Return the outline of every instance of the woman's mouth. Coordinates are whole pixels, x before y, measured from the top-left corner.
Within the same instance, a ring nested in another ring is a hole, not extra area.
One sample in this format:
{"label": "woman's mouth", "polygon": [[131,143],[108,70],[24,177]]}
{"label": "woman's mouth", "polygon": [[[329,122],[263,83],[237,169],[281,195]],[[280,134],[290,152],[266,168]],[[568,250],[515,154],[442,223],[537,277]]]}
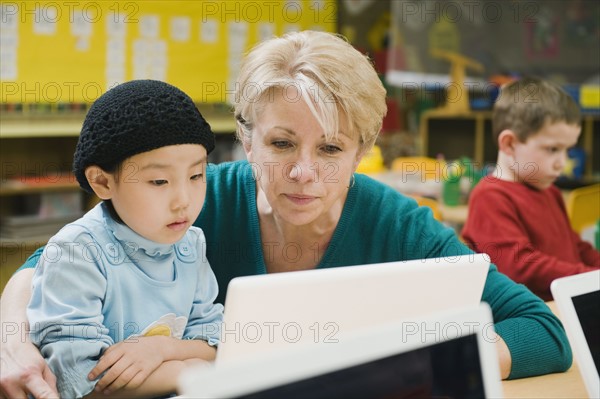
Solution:
{"label": "woman's mouth", "polygon": [[312,202],[317,198],[313,196],[300,195],[292,194],[285,194],[285,197],[292,202],[297,205],[306,205]]}

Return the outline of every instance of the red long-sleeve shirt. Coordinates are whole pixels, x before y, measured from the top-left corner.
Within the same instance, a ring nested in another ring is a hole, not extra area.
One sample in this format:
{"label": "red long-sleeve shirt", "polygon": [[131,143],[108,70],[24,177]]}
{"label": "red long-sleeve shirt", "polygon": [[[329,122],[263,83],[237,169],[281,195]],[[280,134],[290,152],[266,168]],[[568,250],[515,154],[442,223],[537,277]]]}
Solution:
{"label": "red long-sleeve shirt", "polygon": [[493,263],[497,265],[498,269],[516,282],[524,284],[532,291],[545,300],[551,300],[550,283],[557,278],[594,270],[600,268],[600,253],[588,243],[582,240],[571,228],[561,193],[555,186],[541,191],[520,183],[505,181],[486,176],[474,189],[469,198],[469,215],[462,232],[463,237],[473,250],[489,254]]}

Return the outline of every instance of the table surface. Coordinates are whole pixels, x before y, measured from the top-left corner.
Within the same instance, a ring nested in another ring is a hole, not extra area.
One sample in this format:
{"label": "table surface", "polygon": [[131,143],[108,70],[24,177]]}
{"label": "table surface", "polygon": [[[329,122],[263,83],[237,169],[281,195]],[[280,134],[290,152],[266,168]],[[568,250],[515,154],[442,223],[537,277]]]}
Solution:
{"label": "table surface", "polygon": [[[566,372],[514,380],[502,381],[502,387],[505,398],[586,398],[588,397],[583,380],[580,374],[577,364],[574,362],[572,367]],[[560,314],[558,313],[554,302],[547,302],[547,304],[554,313],[560,318]]]}
{"label": "table surface", "polygon": [[505,381],[502,382],[502,387],[505,398],[587,398],[588,396],[576,363],[565,373],[559,373],[521,379]]}

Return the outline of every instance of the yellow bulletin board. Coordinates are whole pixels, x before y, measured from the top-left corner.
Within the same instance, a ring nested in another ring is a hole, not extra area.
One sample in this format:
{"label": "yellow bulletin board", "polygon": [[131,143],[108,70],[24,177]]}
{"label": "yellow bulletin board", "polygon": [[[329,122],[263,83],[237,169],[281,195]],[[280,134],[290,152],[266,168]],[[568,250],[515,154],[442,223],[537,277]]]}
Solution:
{"label": "yellow bulletin board", "polygon": [[1,101],[5,103],[55,103],[92,102],[106,90],[118,83],[134,79],[154,79],[166,81],[181,88],[197,102],[219,103],[226,102],[234,89],[234,84],[243,54],[261,40],[290,31],[310,29],[336,31],[336,0],[289,0],[253,1],[249,0],[197,1],[75,1],[0,1],[0,25],[1,47],[0,67]]}

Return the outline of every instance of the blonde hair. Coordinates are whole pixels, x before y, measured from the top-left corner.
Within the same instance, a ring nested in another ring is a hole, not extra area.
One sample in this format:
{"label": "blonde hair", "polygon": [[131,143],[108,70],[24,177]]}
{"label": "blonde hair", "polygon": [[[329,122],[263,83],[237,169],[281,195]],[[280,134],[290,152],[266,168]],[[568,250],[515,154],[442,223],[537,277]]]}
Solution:
{"label": "blonde hair", "polygon": [[290,87],[297,88],[298,92],[322,127],[328,140],[338,134],[340,117],[346,118],[351,137],[358,133],[362,149],[370,149],[374,143],[381,128],[383,119],[387,110],[385,100],[386,92],[377,74],[368,58],[359,52],[341,36],[325,32],[311,31],[301,31],[287,34],[281,37],[268,40],[254,47],[244,59],[236,86],[234,111],[237,122],[237,137],[241,142],[250,142],[255,120],[275,91],[280,90],[284,92]]}
{"label": "blonde hair", "polygon": [[492,121],[492,131],[494,142],[497,144],[499,134],[506,129],[512,130],[521,142],[525,142],[527,138],[535,134],[547,123],[565,122],[571,125],[579,125],[581,117],[580,109],[572,97],[556,84],[536,78],[530,77],[512,82],[501,88],[500,94],[494,106]]}

